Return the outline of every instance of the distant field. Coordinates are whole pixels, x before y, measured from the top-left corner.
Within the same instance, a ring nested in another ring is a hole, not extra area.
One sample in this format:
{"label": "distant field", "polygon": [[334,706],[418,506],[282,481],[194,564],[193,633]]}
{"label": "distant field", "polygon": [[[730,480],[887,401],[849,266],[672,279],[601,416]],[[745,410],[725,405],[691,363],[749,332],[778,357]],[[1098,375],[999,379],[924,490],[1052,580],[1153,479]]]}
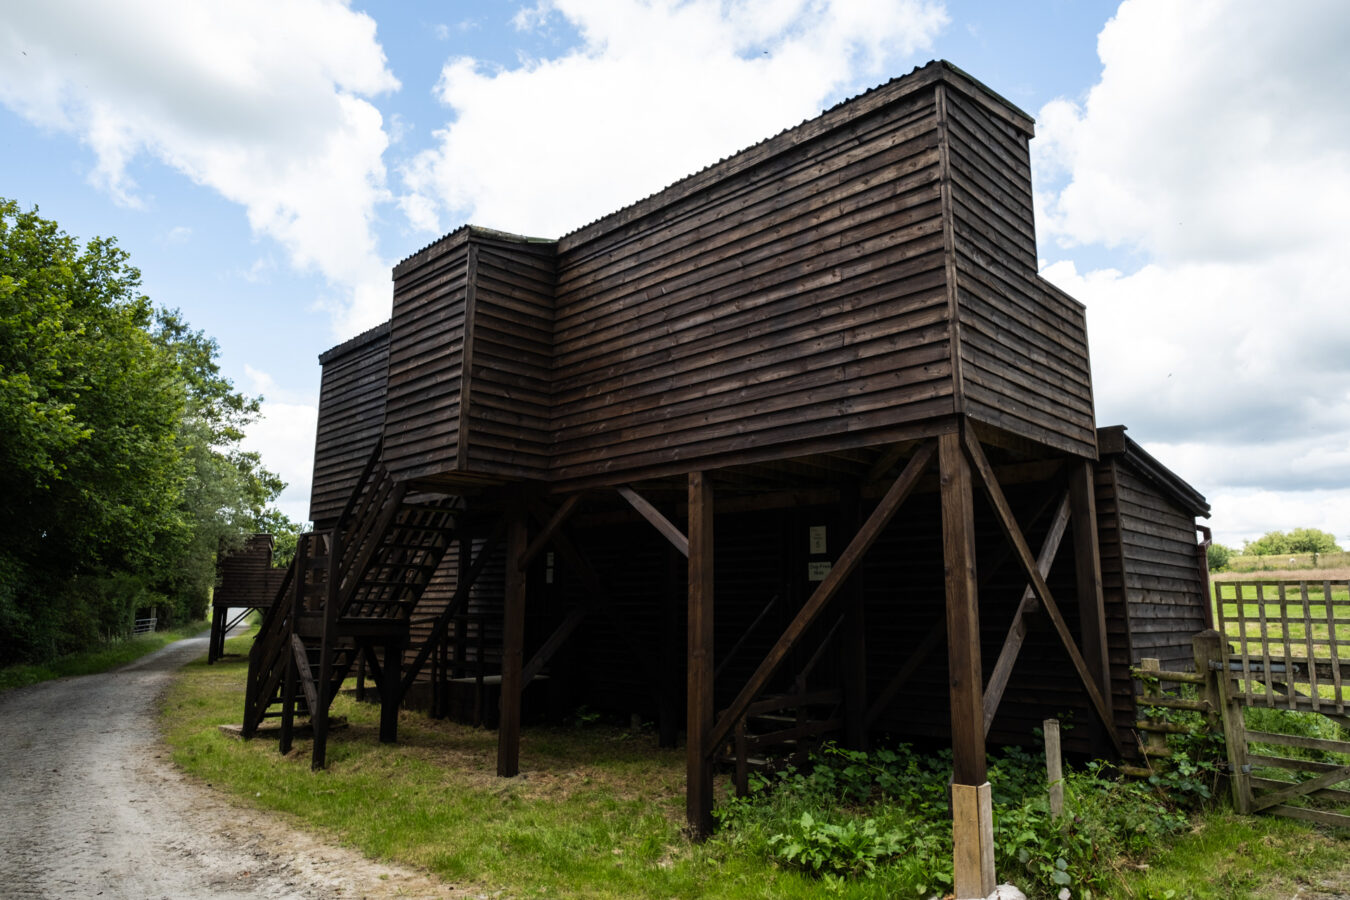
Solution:
{"label": "distant field", "polygon": [[[1235,570],[1230,567],[1221,571],[1211,572],[1211,580],[1217,582],[1245,581],[1251,580],[1306,581],[1320,581],[1324,580],[1339,581],[1350,580],[1350,564],[1334,567],[1304,568],[1272,567],[1265,569],[1253,569]],[[1345,554],[1335,554],[1340,557]]]}
{"label": "distant field", "polygon": [[1317,554],[1315,560],[1313,554],[1287,554],[1260,556],[1233,556],[1223,571],[1215,573],[1215,577],[1230,580],[1252,572],[1258,572],[1264,577],[1270,573],[1297,573],[1298,578],[1327,578],[1346,577],[1350,572],[1350,552]]}

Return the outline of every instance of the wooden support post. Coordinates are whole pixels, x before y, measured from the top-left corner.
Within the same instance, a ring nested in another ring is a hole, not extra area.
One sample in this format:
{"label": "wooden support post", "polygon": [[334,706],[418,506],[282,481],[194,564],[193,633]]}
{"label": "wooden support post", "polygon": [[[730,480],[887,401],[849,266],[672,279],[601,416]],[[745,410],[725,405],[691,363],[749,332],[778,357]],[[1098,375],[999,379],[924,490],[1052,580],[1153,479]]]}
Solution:
{"label": "wooden support post", "polygon": [[1069,466],[1069,488],[1080,622],[1083,655],[1102,695],[1109,701],[1111,694],[1110,668],[1095,503],[1093,463],[1083,460]]}
{"label": "wooden support post", "polygon": [[339,606],[341,549],[338,530],[337,526],[330,532],[328,541],[327,574],[320,645],[319,671],[315,686],[316,703],[311,707],[311,724],[313,732],[313,741],[311,765],[312,770],[322,769],[326,763],[326,743],[328,732],[333,656],[336,639],[337,620],[340,612]]}
{"label": "wooden support post", "polygon": [[[1223,637],[1219,632],[1211,630],[1199,633],[1192,641],[1198,670],[1209,675],[1209,680],[1205,687],[1205,699],[1211,699],[1219,713],[1228,757],[1230,785],[1235,809],[1243,815],[1252,812],[1252,794],[1246,730],[1242,705],[1233,695],[1232,675]],[[1202,654],[1204,658],[1204,668],[1200,669]]]}
{"label": "wooden support post", "polygon": [[943,538],[953,764],[952,795],[955,893],[958,898],[986,897],[994,888],[992,813],[985,752],[974,514],[971,474],[959,433],[940,435],[938,450]]}
{"label": "wooden support post", "polygon": [[358,653],[357,664],[356,697],[358,702],[364,702],[366,698],[366,687],[367,653],[363,647]]}
{"label": "wooden support post", "polygon": [[208,648],[208,665],[213,664],[223,653],[225,625],[227,610],[221,607],[214,607],[210,637]]}
{"label": "wooden support post", "polygon": [[[303,535],[298,539],[296,555],[292,563],[294,576],[290,598],[277,597],[276,603],[289,602],[290,609],[282,639],[285,643],[280,648],[286,662],[283,684],[281,730],[279,746],[280,752],[284,755],[290,752],[293,740],[295,707],[298,675],[289,645],[295,632],[295,625],[304,600],[307,566],[316,538],[312,535]],[[262,724],[262,710],[259,710],[258,727]]]}
{"label": "wooden support post", "polygon": [[705,472],[691,472],[688,477],[689,543],[688,566],[688,616],[686,794],[687,823],[692,838],[700,840],[708,836],[712,829],[713,773],[710,756],[715,749],[708,740],[714,724],[714,592],[713,497],[710,479]]}
{"label": "wooden support post", "polygon": [[279,745],[281,755],[288,754],[292,748],[294,731],[294,717],[298,683],[298,676],[295,659],[290,647],[290,638],[288,635],[284,649],[286,664],[283,686],[281,725]]}
{"label": "wooden support post", "polygon": [[687,563],[674,548],[670,547],[666,552],[667,574],[661,598],[661,625],[659,650],[661,681],[658,705],[658,746],[662,748],[675,748],[677,740],[681,687],[678,680],[679,648],[678,634],[680,597],[677,586],[682,565],[687,567]]}
{"label": "wooden support post", "polygon": [[517,501],[511,504],[507,529],[505,595],[504,601],[497,772],[499,777],[512,777],[518,774],[521,706],[521,685],[526,587],[526,573],[518,565],[526,550],[528,541],[526,511],[522,502]]}
{"label": "wooden support post", "polygon": [[960,900],[982,900],[995,890],[995,883],[991,785],[987,781],[978,785],[952,784],[952,797],[954,853],[954,896]]}
{"label": "wooden support post", "polygon": [[943,537],[951,718],[955,783],[978,786],[986,781],[979,620],[973,497],[970,470],[961,447],[959,435],[952,434],[939,437],[939,456]]}
{"label": "wooden support post", "polygon": [[393,743],[397,741],[399,707],[402,695],[400,673],[405,641],[401,636],[392,637],[386,642],[380,684],[380,693],[381,707],[379,740],[383,743]]}
{"label": "wooden support post", "polygon": [[1060,730],[1059,719],[1044,719],[1043,726],[1049,796],[1049,809],[1052,819],[1060,819],[1063,814],[1064,792]]}
{"label": "wooden support post", "polygon": [[[845,742],[851,749],[865,750],[867,746],[867,669],[864,588],[860,571],[845,586],[842,644],[842,654],[845,725]],[[857,487],[845,493],[843,505],[843,516],[850,532],[857,532],[863,521],[861,503]]]}

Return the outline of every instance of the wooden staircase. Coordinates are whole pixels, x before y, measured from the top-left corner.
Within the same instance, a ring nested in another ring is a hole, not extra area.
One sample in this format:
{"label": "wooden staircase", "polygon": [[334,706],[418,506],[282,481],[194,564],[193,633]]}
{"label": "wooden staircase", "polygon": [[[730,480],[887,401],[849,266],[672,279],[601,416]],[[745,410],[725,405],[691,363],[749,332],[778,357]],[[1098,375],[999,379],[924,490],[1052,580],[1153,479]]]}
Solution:
{"label": "wooden staircase", "polygon": [[426,587],[455,536],[456,499],[441,496],[411,494],[406,483],[395,481],[378,461],[381,448],[377,445],[336,525],[332,530],[302,535],[290,570],[263,622],[250,654],[242,735],[252,737],[267,718],[281,718],[281,752],[289,752],[296,715],[308,716],[314,732],[313,767],[322,768],[325,759],[329,706],[360,656],[381,692],[381,741],[392,742],[397,737],[397,710],[403,694],[403,658],[409,644],[409,622]]}

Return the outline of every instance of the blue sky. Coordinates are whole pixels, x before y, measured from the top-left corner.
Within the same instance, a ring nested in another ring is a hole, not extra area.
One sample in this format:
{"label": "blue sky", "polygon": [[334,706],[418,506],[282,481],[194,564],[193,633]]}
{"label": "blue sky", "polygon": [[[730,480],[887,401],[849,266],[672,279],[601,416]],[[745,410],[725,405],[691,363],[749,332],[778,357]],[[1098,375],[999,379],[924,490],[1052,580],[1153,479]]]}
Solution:
{"label": "blue sky", "polygon": [[760,2],[557,0],[456,3],[239,0],[211,5],[168,0],[46,1],[0,12],[0,193],[55,219],[74,236],[116,235],[143,273],[145,292],[220,341],[222,366],[240,389],[265,395],[267,415],[250,439],[291,484],[282,507],[300,519],[306,511],[319,352],[388,316],[390,265],[464,222],[553,237],[934,57],[953,61],[1039,120],[1033,148],[1042,272],[1088,305],[1099,423],[1127,423],[1132,435],[1211,498],[1217,538],[1234,544],[1270,529],[1313,525],[1350,541],[1350,323],[1344,313],[1350,240],[1350,68],[1341,57],[1350,37],[1350,4],[1147,0],[1018,4],[927,0],[764,0]]}

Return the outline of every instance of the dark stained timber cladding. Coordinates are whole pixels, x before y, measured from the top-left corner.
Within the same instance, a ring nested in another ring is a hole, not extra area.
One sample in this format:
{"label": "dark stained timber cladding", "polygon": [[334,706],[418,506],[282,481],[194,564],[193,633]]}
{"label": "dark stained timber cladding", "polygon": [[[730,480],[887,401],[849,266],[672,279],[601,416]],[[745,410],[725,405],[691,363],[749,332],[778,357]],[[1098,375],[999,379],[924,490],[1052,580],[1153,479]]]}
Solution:
{"label": "dark stained timber cladding", "polygon": [[952,413],[952,383],[945,289],[935,103],[932,91],[921,91],[789,147],[785,151],[625,223],[561,246],[554,353],[553,477],[563,481],[669,465],[681,469],[723,453],[781,447],[784,454],[805,438],[828,442],[884,427]]}
{"label": "dark stained timber cladding", "polygon": [[336,519],[341,512],[380,435],[384,421],[389,343],[388,330],[384,326],[323,355],[310,512],[310,519],[316,523],[326,523]]}
{"label": "dark stained timber cladding", "polygon": [[471,473],[521,479],[543,479],[546,474],[550,438],[553,299],[556,264],[553,244],[474,238],[477,247],[475,308],[466,441],[459,469]]}
{"label": "dark stained timber cladding", "polygon": [[950,172],[951,218],[961,329],[961,377],[966,409],[972,417],[1052,447],[1089,457],[1096,452],[1085,315],[1082,306],[1037,276],[1028,136],[957,90],[944,91]]}
{"label": "dark stained timber cladding", "polygon": [[1194,519],[1168,502],[1152,483],[1139,477],[1125,465],[1120,465],[1117,483],[1125,571],[1125,589],[1136,656],[1159,658],[1167,669],[1186,662],[1192,658],[1191,637],[1206,627],[1203,607],[1205,588],[1200,579],[1196,543]]}
{"label": "dark stained timber cladding", "polygon": [[270,536],[256,535],[246,540],[244,547],[220,558],[218,562],[219,584],[214,590],[212,598],[214,606],[228,608],[266,607],[271,604],[285,574],[285,570],[272,568],[273,541]]}
{"label": "dark stained timber cladding", "polygon": [[468,231],[461,230],[396,267],[389,358],[388,391],[383,450],[384,463],[396,478],[409,479],[453,470],[457,462],[468,262]]}

